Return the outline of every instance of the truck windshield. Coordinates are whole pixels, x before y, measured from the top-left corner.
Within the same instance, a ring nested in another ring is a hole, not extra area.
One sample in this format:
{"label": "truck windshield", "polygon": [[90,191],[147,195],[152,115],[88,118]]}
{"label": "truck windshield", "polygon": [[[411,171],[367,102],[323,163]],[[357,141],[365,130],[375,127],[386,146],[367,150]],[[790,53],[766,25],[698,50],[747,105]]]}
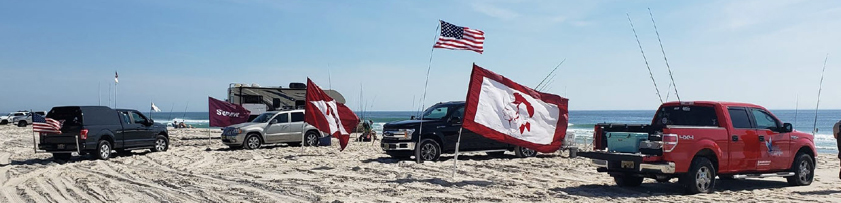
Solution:
{"label": "truck windshield", "polygon": [[439,120],[445,117],[448,113],[451,107],[447,106],[433,106],[426,110],[423,115],[422,119],[427,120]]}
{"label": "truck windshield", "polygon": [[257,123],[264,123],[268,122],[275,113],[264,113],[257,117],[253,120],[250,122]]}
{"label": "truck windshield", "polygon": [[706,126],[717,127],[719,125],[714,107],[700,106],[668,106],[666,107],[662,107],[657,113],[652,125],[673,125],[696,126]]}

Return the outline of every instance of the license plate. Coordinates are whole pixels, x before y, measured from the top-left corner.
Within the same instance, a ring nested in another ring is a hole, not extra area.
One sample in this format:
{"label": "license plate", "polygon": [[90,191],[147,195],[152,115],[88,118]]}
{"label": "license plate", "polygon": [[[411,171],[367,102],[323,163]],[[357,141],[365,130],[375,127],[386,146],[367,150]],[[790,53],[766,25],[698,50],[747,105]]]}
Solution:
{"label": "license plate", "polygon": [[634,161],[621,161],[621,168],[627,169],[631,169],[635,168],[635,164]]}
{"label": "license plate", "polygon": [[65,145],[63,144],[58,144],[57,147],[59,149],[64,149],[65,147]]}

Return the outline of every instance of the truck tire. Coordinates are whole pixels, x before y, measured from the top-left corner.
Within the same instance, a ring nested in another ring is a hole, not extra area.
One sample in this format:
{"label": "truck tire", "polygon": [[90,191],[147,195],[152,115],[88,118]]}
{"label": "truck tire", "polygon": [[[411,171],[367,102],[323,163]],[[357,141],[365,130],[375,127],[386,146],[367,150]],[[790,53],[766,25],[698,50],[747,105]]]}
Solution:
{"label": "truck tire", "polygon": [[96,150],[93,154],[94,158],[102,160],[106,160],[110,158],[111,154],[112,147],[111,143],[107,140],[100,140],[97,145]]}
{"label": "truck tire", "polygon": [[618,176],[613,176],[614,180],[618,186],[623,187],[636,187],[640,186],[643,181],[644,178],[630,175],[622,175]]}
{"label": "truck tire", "polygon": [[262,144],[262,140],[258,135],[254,134],[249,134],[244,141],[243,146],[244,144],[244,148],[252,150],[255,149],[260,148],[260,147]]}
{"label": "truck tire", "polygon": [[432,139],[423,139],[418,146],[419,148],[420,146],[420,159],[424,161],[436,161],[440,158],[441,152],[441,148],[439,143]]}
{"label": "truck tire", "polygon": [[317,133],[314,131],[310,131],[306,133],[304,137],[305,143],[304,141],[305,146],[318,146],[319,142],[318,137],[318,133]]}
{"label": "truck tire", "polygon": [[516,148],[515,146],[515,155],[520,158],[535,157],[537,154],[538,153],[534,150],[523,147],[521,147],[517,146]]}
{"label": "truck tire", "polygon": [[53,156],[54,160],[59,160],[66,161],[70,159],[72,155],[70,154],[72,153],[53,153]]}
{"label": "truck tire", "polygon": [[19,121],[17,125],[19,127],[25,127],[27,126],[27,122],[25,121]]}
{"label": "truck tire", "polygon": [[792,165],[791,171],[796,175],[787,177],[787,181],[789,185],[794,186],[806,186],[811,184],[813,180],[814,176],[814,165],[812,157],[808,154],[802,153],[798,153],[795,160]]}
{"label": "truck tire", "polygon": [[151,150],[154,152],[163,152],[167,150],[168,150],[168,146],[169,142],[167,138],[163,135],[157,135],[153,148]]}
{"label": "truck tire", "polygon": [[697,157],[693,159],[692,163],[688,172],[679,178],[679,182],[684,186],[685,192],[687,194],[710,193],[714,190],[716,173],[715,169],[713,165],[709,159],[705,157]]}

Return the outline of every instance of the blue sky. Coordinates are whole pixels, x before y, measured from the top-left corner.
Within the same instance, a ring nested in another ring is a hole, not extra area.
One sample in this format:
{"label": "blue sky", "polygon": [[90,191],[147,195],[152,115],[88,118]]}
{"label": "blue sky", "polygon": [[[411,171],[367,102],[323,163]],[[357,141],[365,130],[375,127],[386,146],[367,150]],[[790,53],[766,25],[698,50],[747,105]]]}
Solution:
{"label": "blue sky", "polygon": [[114,70],[120,73],[118,107],[147,110],[151,100],[163,109],[183,109],[188,102],[190,112],[207,110],[207,96],[224,99],[228,83],[255,83],[265,86],[287,86],[289,82],[305,82],[307,76],[323,87],[331,86],[345,95],[350,107],[358,108],[361,85],[370,110],[412,110],[422,94],[425,75],[438,19],[486,32],[485,53],[480,55],[470,51],[434,50],[426,106],[439,101],[464,100],[472,62],[529,86],[535,86],[560,60],[567,59],[546,91],[570,98],[570,110],[616,110],[655,109],[659,102],[625,14],[632,17],[662,95],[666,94],[669,78],[647,9],[652,8],[682,100],[720,100],[756,103],[774,109],[794,109],[798,96],[801,109],[814,108],[824,55],[829,55],[821,102],[822,109],[841,109],[841,40],[841,1],[396,1],[235,1],[219,0],[197,1],[17,1],[1,0],[0,5],[0,77],[2,81],[0,113],[23,109],[45,110],[58,105],[97,105],[101,87],[103,105],[108,101],[108,85],[113,83]]}

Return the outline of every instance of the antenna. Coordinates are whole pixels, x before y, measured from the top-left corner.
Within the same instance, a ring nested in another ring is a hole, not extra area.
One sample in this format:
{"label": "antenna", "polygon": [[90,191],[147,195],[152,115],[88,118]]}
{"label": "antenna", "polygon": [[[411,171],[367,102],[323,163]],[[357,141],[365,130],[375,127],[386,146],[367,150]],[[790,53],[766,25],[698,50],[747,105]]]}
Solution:
{"label": "antenna", "polygon": [[820,101],[820,97],[821,93],[823,80],[824,78],[824,74],[828,57],[828,52],[825,57],[825,60],[823,65],[821,77],[818,94],[816,105],[815,116],[813,127],[813,136],[817,133],[817,129],[818,130],[816,126],[817,120],[818,114],[817,116]]}
{"label": "antenna", "polygon": [[533,89],[538,89],[554,72],[565,62],[566,58],[564,58],[548,75]]}
{"label": "antenna", "polygon": [[330,73],[330,65],[331,64],[327,63],[328,79],[328,88],[332,90],[331,74]]}
{"label": "antenna", "polygon": [[[660,36],[652,13],[650,8],[648,8],[651,19],[654,26],[655,32],[657,36],[661,51],[664,57],[665,63],[668,70],[671,81],[667,90],[673,86],[674,84],[674,88],[676,95],[676,96],[679,102],[681,101],[673,76],[668,60],[666,56]],[[668,100],[670,91],[667,91],[667,96],[666,100]]]}
{"label": "antenna", "polygon": [[646,66],[649,72],[651,79],[653,83],[658,97],[661,103],[663,103],[664,102],[658,88],[649,64],[645,55],[640,41],[636,32],[629,14],[627,12],[626,15],[627,16],[634,35],[639,47]]}

